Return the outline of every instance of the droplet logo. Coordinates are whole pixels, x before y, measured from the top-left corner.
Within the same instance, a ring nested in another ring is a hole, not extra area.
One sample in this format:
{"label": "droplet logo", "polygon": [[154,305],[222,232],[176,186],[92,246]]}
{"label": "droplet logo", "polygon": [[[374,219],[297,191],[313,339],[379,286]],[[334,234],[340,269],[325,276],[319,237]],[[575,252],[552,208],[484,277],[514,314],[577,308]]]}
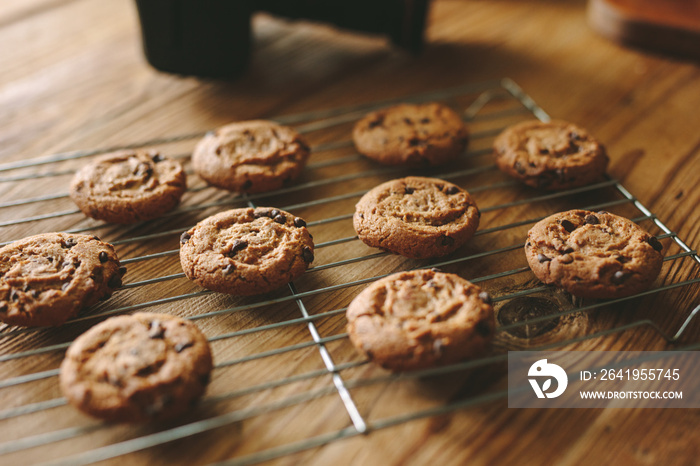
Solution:
{"label": "droplet logo", "polygon": [[[528,378],[529,382],[538,398],[555,398],[561,395],[565,390],[568,384],[568,378],[566,372],[559,366],[555,364],[547,362],[547,359],[541,359],[532,364],[528,372],[528,377],[536,377],[540,378],[547,377],[540,386],[538,379]],[[557,388],[552,392],[548,392],[552,384],[552,379],[557,380]]]}

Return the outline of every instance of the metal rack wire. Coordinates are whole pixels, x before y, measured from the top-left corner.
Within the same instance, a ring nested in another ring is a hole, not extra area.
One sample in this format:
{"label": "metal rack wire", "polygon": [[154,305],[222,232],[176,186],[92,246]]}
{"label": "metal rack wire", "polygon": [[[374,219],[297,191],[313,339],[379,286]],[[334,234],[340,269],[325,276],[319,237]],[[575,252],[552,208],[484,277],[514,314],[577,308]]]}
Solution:
{"label": "metal rack wire", "polygon": [[[202,434],[322,399],[337,397],[346,413],[338,428],[233,457],[220,464],[253,464],[428,417],[452,413],[468,407],[504,398],[507,392],[496,385],[480,393],[418,409],[409,409],[375,419],[368,418],[369,409],[354,396],[356,390],[429,377],[461,374],[466,370],[490,368],[507,359],[504,351],[524,345],[531,349],[565,348],[645,326],[668,343],[676,343],[686,335],[700,309],[677,309],[678,330],[671,332],[650,315],[578,334],[567,334],[560,341],[514,340],[509,331],[571,316],[591,316],[600,308],[621,306],[683,288],[696,296],[700,285],[700,256],[616,180],[609,179],[594,185],[553,193],[543,193],[521,186],[501,175],[489,159],[491,139],[510,123],[533,116],[547,122],[549,116],[511,80],[505,79],[399,99],[416,102],[440,100],[458,108],[472,127],[472,146],[459,165],[451,170],[438,169],[430,175],[455,181],[469,180],[462,184],[476,197],[485,219],[474,241],[493,247],[473,246],[436,261],[402,261],[386,253],[373,251],[359,244],[350,224],[352,205],[373,183],[410,173],[400,168],[377,168],[354,153],[346,132],[339,131],[368,111],[397,101],[374,102],[349,108],[304,113],[275,119],[319,140],[313,147],[314,158],[308,168],[314,174],[293,186],[269,193],[246,196],[226,194],[195,181],[188,194],[194,199],[158,220],[131,228],[117,227],[83,219],[78,209],[61,207],[68,193],[54,193],[0,203],[0,214],[18,207],[36,207],[38,214],[17,218],[5,214],[0,225],[7,243],[20,232],[36,233],[60,228],[59,219],[79,219],[65,231],[104,233],[117,248],[146,248],[155,241],[177,245],[176,237],[196,219],[226,208],[264,203],[297,213],[319,208],[325,214],[306,223],[318,238],[330,225],[349,234],[325,239],[316,244],[317,251],[335,250],[308,270],[305,277],[273,296],[230,302],[209,291],[193,288],[169,296],[152,298],[146,288],[161,283],[187,282],[179,272],[127,282],[114,298],[60,327],[64,341],[51,343],[56,329],[0,328],[0,364],[12,365],[0,382],[0,396],[40,383],[55,384],[60,356],[80,330],[111,315],[186,303],[191,312],[185,316],[200,323],[243,315],[252,310],[285,309],[273,315],[277,321],[252,318],[252,327],[241,319],[226,323],[222,333],[208,335],[211,344],[228,344],[214,353],[216,365],[212,386],[222,370],[250,362],[261,366],[275,357],[298,354],[301,361],[321,359],[321,366],[229,390],[219,386],[202,401],[202,419],[190,420],[176,426],[158,426],[142,435],[114,436],[118,440],[69,453],[50,464],[85,464],[116,457]],[[636,222],[645,223],[665,244],[665,279],[650,290],[631,297],[595,302],[574,302],[552,313],[498,325],[498,342],[493,354],[480,359],[406,374],[389,374],[377,369],[367,371],[367,361],[338,345],[347,345],[347,334],[333,330],[343,327],[345,306],[363,285],[399,270],[427,267],[456,268],[473,282],[488,285],[497,307],[517,299],[558,292],[533,280],[526,265],[512,266],[512,253],[522,249],[523,232],[533,223],[562,208],[621,209]],[[0,184],[71,175],[75,169],[73,162],[116,149],[165,146],[196,141],[203,132],[98,150],[78,151],[0,165],[0,172],[21,172],[0,177]],[[116,427],[76,416],[72,424],[0,443],[0,460]],[[61,396],[18,404],[10,402],[0,413],[0,424],[33,422],[55,409],[70,409]],[[237,354],[236,343],[252,336],[269,335],[272,341],[296,326],[306,327],[306,332],[268,349],[245,342],[254,349],[246,354]],[[210,414],[209,407],[306,383],[313,388]],[[123,263],[132,267],[159,261],[177,267],[177,248],[123,258]],[[498,224],[498,218],[521,207],[533,208],[538,215]],[[22,363],[40,355],[48,358],[52,367],[33,370]],[[488,193],[505,193],[506,202],[482,204]],[[338,192],[316,199],[315,189],[337,188]],[[682,348],[700,348],[697,331]],[[291,205],[277,205],[298,194],[302,198]],[[189,154],[186,149],[173,155],[187,161]],[[353,278],[333,284],[335,276]],[[196,196],[209,193],[216,198],[211,200]],[[327,377],[328,384],[316,383]]]}

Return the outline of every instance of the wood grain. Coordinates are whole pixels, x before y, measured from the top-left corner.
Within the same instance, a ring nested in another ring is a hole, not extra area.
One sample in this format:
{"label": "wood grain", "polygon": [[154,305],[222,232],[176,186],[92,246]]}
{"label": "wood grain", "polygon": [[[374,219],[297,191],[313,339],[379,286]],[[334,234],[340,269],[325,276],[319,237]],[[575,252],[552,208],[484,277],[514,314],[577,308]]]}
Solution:
{"label": "wood grain", "polygon": [[[135,8],[129,0],[2,1],[0,10],[0,164],[66,151],[108,147],[203,131],[240,119],[277,116],[398,97],[510,76],[553,117],[575,121],[605,142],[611,157],[610,173],[693,247],[700,245],[700,188],[696,179],[700,170],[700,70],[696,64],[623,49],[602,39],[587,28],[584,1],[435,1],[431,12],[425,52],[416,58],[389,47],[385,38],[359,35],[305,22],[287,22],[261,14],[254,19],[255,51],[250,70],[238,81],[228,83],[157,73],[142,59]],[[4,435],[0,447],[19,451],[0,456],[0,463],[25,464],[56,459],[201,420],[238,413],[226,426],[104,462],[116,464],[203,464],[242,456],[341,431],[352,425],[304,321],[276,329],[251,330],[302,316],[288,289],[267,296],[287,299],[277,304],[211,316],[195,321],[209,338],[243,332],[212,343],[217,368],[204,404],[176,424],[134,427],[103,425],[65,405],[0,420]],[[700,420],[697,410],[513,410],[500,398],[444,415],[414,420],[278,458],[272,464],[610,464],[694,464],[700,455],[693,437]],[[669,334],[676,331],[700,299],[700,286],[693,285],[586,312],[576,312],[576,307],[591,305],[550,289],[535,294],[573,312],[543,334],[526,339],[502,331],[493,350],[495,354],[568,340],[649,318]],[[485,172],[457,177],[485,211],[480,229],[499,227],[566,208],[621,198],[612,188],[488,211],[488,207],[542,194],[524,187],[478,188],[508,180],[488,167],[493,163],[488,154],[493,131],[529,116],[525,112],[506,116],[473,120],[471,150],[483,153],[448,170],[484,168]],[[372,422],[488,395],[504,388],[503,363],[435,378],[384,381],[349,389],[363,417]],[[116,244],[122,259],[176,250],[178,233],[121,243],[136,236],[182,230],[210,214],[244,202],[227,193],[209,188],[185,194],[183,207],[222,202],[132,227],[104,225],[73,212],[56,218],[0,227],[3,242],[44,231],[85,228]],[[307,206],[314,200],[367,189],[397,174],[377,174],[259,199],[263,204],[287,207],[310,222],[351,213],[358,196]],[[83,159],[0,172],[0,203],[66,193],[71,171],[82,165]],[[294,284],[302,293],[426,264],[394,256],[383,255],[343,266],[310,272]],[[325,345],[336,364],[360,364],[340,371],[345,382],[361,382],[388,374],[362,361],[344,336],[345,317],[338,311],[314,320]],[[30,331],[2,330],[0,357],[69,342],[97,320],[88,320],[56,329]],[[86,315],[202,290],[181,277],[122,291]],[[193,317],[255,303],[261,299],[209,294],[150,306],[146,310]],[[568,349],[664,349],[673,347],[647,326],[563,346]],[[59,398],[55,376],[0,389],[3,411]],[[514,250],[444,267],[469,279],[526,266],[521,250]],[[22,358],[2,360],[3,380],[58,368],[63,353],[60,349]],[[455,258],[522,243],[528,224],[475,237]],[[126,283],[181,273],[176,254],[130,263]],[[359,285],[305,297],[303,303],[311,316],[342,308],[364,287]],[[0,208],[0,222],[76,208],[64,198]],[[380,169],[367,160],[308,169],[299,184]],[[318,249],[314,266],[377,253],[354,240]],[[489,280],[482,285],[496,296],[540,286],[529,271]],[[656,285],[699,277],[698,266],[687,258],[667,262]],[[350,219],[310,227],[317,244],[354,236]],[[22,448],[21,439],[94,424],[95,430],[35,448]],[[351,123],[308,134],[312,145],[347,140]],[[351,146],[313,154],[311,164],[353,155]],[[167,154],[186,155],[197,140],[158,145]],[[479,115],[515,108],[512,99],[490,101]],[[696,321],[684,335],[681,345],[699,341],[700,327]],[[31,181],[10,181],[8,177],[65,172]],[[309,346],[263,358],[256,355],[298,344]],[[627,203],[608,210],[631,216],[641,215]],[[276,405],[309,393],[319,395],[285,407]],[[286,377],[298,377],[287,384],[250,390]],[[470,93],[455,103],[468,106],[479,93]],[[202,181],[191,175],[190,188],[204,187]],[[666,239],[667,255],[680,251]],[[262,406],[279,408],[266,413],[254,411]],[[648,219],[641,224],[658,234]]]}

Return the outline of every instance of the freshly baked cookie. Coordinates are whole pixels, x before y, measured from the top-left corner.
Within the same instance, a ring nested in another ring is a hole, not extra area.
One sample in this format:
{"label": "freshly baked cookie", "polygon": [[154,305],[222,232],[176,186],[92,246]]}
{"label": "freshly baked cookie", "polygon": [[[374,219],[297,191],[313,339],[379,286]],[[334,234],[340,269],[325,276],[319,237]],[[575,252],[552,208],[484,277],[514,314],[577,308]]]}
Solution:
{"label": "freshly baked cookie", "polygon": [[485,353],[493,336],[495,325],[494,313],[489,295],[477,286],[456,275],[428,270],[418,270],[394,274],[374,282],[353,300],[347,310],[347,328],[351,341],[357,349],[371,360],[387,369],[397,371],[418,369],[453,363]]}
{"label": "freshly baked cookie", "polygon": [[180,162],[164,157],[155,151],[129,150],[100,156],[77,172],[72,181],[69,195],[86,216],[112,223],[128,224],[155,218],[174,208],[179,202],[186,189],[186,176]]}
{"label": "freshly baked cookie", "polygon": [[242,208],[219,213],[200,222],[181,236],[180,260],[184,272],[189,279],[210,290],[237,295],[253,295],[265,293],[285,285],[302,275],[314,258],[314,245],[304,220],[287,212],[272,208]]}
{"label": "freshly baked cookie", "polygon": [[364,195],[357,204],[353,221],[354,227],[360,239],[369,246],[380,248],[411,258],[426,258],[442,256],[451,253],[472,237],[479,224],[480,212],[468,192],[451,183],[439,179],[420,177],[408,177],[384,183],[374,188]]}
{"label": "freshly baked cookie", "polygon": [[560,190],[586,185],[600,179],[604,174],[608,163],[608,159],[604,146],[597,141],[585,130],[573,124],[563,121],[553,121],[549,123],[534,120],[520,123],[506,129],[495,139],[494,148],[498,167],[507,174],[532,187],[550,190]]}
{"label": "freshly baked cookie", "polygon": [[353,132],[354,144],[360,153],[378,162],[388,165],[436,165],[448,162],[463,153],[468,143],[468,131],[460,116],[446,106],[436,103],[429,103],[420,105],[402,104],[380,110],[369,114],[356,123]]}
{"label": "freshly baked cookie", "polygon": [[211,185],[236,192],[256,193],[269,191],[281,188],[288,182],[298,177],[302,171],[310,155],[309,147],[302,137],[291,128],[279,125],[271,121],[255,120],[229,124],[207,134],[198,144],[193,152],[192,161],[195,172]]}
{"label": "freshly baked cookie", "polygon": [[663,260],[662,245],[656,238],[629,220],[603,211],[597,213],[581,210],[572,210],[555,214],[539,222],[529,231],[525,249],[529,265],[538,279],[547,284],[553,284],[576,296],[587,298],[616,298],[632,295],[647,289],[659,274]]}
{"label": "freshly baked cookie", "polygon": [[0,320],[8,324],[30,327],[60,325],[83,309],[111,295],[113,291],[121,286],[121,278],[126,269],[121,267],[113,246],[93,236],[61,233],[46,233],[25,238],[0,248]]}
{"label": "freshly baked cookie", "polygon": [[193,323],[171,315],[150,313],[137,313],[111,318],[93,327],[74,341],[69,348],[60,369],[60,385],[63,393],[70,403],[82,411],[96,417],[111,421],[134,422],[172,418],[190,408],[204,392],[209,381],[213,363],[208,341]]}

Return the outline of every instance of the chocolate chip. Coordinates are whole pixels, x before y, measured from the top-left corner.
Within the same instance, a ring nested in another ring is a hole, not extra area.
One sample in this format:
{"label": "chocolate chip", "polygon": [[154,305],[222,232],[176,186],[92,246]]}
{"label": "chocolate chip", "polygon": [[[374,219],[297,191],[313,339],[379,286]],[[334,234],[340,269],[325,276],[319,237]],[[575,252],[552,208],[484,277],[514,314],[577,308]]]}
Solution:
{"label": "chocolate chip", "polygon": [[368,127],[371,129],[382,125],[384,121],[384,117],[382,116],[378,118],[370,122],[369,121]]}
{"label": "chocolate chip", "polygon": [[585,217],[585,224],[595,225],[600,223],[599,218],[592,214],[590,214]]}
{"label": "chocolate chip", "polygon": [[304,219],[300,218],[301,217],[297,217],[295,218],[294,219],[294,225],[299,228],[304,227],[307,225]]}
{"label": "chocolate chip", "polygon": [[527,247],[531,247],[531,242],[527,241],[525,246]]}
{"label": "chocolate chip", "polygon": [[195,342],[188,342],[182,343],[178,343],[174,346],[174,350],[178,353],[179,353],[188,348],[193,346]]}
{"label": "chocolate chip", "polygon": [[280,213],[281,212],[277,209],[271,209],[273,210],[269,211],[269,215],[267,215],[271,218],[274,218],[278,216]]}
{"label": "chocolate chip", "polygon": [[455,241],[454,238],[447,236],[443,236],[442,238],[441,236],[440,242],[441,246],[445,246],[448,247],[453,245]]}
{"label": "chocolate chip", "polygon": [[154,163],[158,163],[164,160],[164,159],[160,154],[157,153],[153,155],[152,154],[151,158]]}
{"label": "chocolate chip", "polygon": [[551,258],[550,258],[545,255],[540,253],[541,254],[538,254],[537,258],[540,263],[551,261]]}
{"label": "chocolate chip", "polygon": [[519,161],[516,161],[513,166],[517,173],[521,175],[525,174],[526,171],[522,166]]}
{"label": "chocolate chip", "polygon": [[454,185],[449,187],[444,192],[448,195],[452,195],[458,193],[460,190],[461,189]]}
{"label": "chocolate chip", "polygon": [[149,331],[148,336],[152,339],[158,339],[163,338],[165,333],[165,329],[159,320],[154,320],[149,323]]}
{"label": "chocolate chip", "polygon": [[549,154],[549,150],[546,148],[541,148],[540,150],[539,148],[539,153],[544,155],[545,154]]}
{"label": "chocolate chip", "polygon": [[230,257],[234,256],[237,252],[244,249],[248,246],[248,242],[244,240],[238,240],[238,239],[233,242],[230,253],[229,254]]}
{"label": "chocolate chip", "polygon": [[309,263],[313,262],[314,258],[314,254],[310,247],[306,246],[302,249],[302,257],[305,262]]}
{"label": "chocolate chip", "polygon": [[120,276],[124,276],[126,274],[127,270],[127,268],[123,266],[120,266],[118,270]]}
{"label": "chocolate chip", "polygon": [[149,164],[145,163],[140,163],[137,167],[137,169],[135,175],[141,176],[145,176],[147,178],[151,177],[153,173],[153,169]]}
{"label": "chocolate chip", "polygon": [[405,194],[409,195],[414,193],[415,191],[415,189],[411,187],[406,186],[405,189]]}
{"label": "chocolate chip", "polygon": [[403,121],[408,125],[413,125],[413,121],[412,120],[408,118],[404,118]]}
{"label": "chocolate chip", "polygon": [[575,141],[581,140],[581,138],[579,134],[577,132],[573,131],[570,134],[570,140]]}
{"label": "chocolate chip", "polygon": [[62,242],[62,247],[65,248],[69,249],[75,246],[76,244],[75,239],[73,238],[69,238]]}
{"label": "chocolate chip", "polygon": [[251,180],[247,180],[243,183],[242,188],[244,191],[249,190],[252,186],[253,184]]}
{"label": "chocolate chip", "polygon": [[186,244],[191,237],[191,235],[187,232],[183,232],[180,238],[180,242],[183,244]]}
{"label": "chocolate chip", "polygon": [[602,210],[600,211],[598,211],[597,214],[602,215],[608,214],[609,212]]}
{"label": "chocolate chip", "polygon": [[363,213],[359,213],[357,214],[360,219],[364,219],[364,215]]}
{"label": "chocolate chip", "polygon": [[562,227],[568,232],[570,233],[574,231],[576,228],[576,227],[573,223],[568,220],[565,219],[561,221],[561,223]]}
{"label": "chocolate chip", "polygon": [[49,263],[53,263],[54,259],[54,258],[49,256],[47,259],[49,262]]}
{"label": "chocolate chip", "polygon": [[434,267],[429,270],[435,273],[442,273],[442,270],[436,267]]}
{"label": "chocolate chip", "polygon": [[101,241],[99,237],[97,236],[92,236],[93,241],[94,240]]}
{"label": "chocolate chip", "polygon": [[565,249],[561,251],[560,250],[561,254],[569,254],[575,251],[574,250],[574,249],[570,247],[569,247]]}
{"label": "chocolate chip", "polygon": [[619,285],[620,284],[624,281],[631,275],[629,272],[621,271],[616,271],[612,278],[612,282]]}
{"label": "chocolate chip", "polygon": [[492,299],[490,295],[485,291],[483,291],[478,294],[479,298],[487,304],[492,304]]}
{"label": "chocolate chip", "polygon": [[561,263],[567,264],[572,263],[574,259],[573,258],[572,256],[568,254],[564,254],[559,259]]}
{"label": "chocolate chip", "polygon": [[431,121],[430,118],[425,117],[427,118],[422,118],[420,121],[420,123],[425,124],[429,123]]}
{"label": "chocolate chip", "polygon": [[109,257],[107,253],[103,251],[99,253],[99,261],[102,263],[104,263],[108,261],[109,259]]}
{"label": "chocolate chip", "polygon": [[657,251],[661,252],[663,248],[663,246],[656,237],[652,236],[646,241],[652,246],[652,248]]}
{"label": "chocolate chip", "polygon": [[274,221],[280,224],[285,224],[286,222],[286,216],[282,214],[281,214],[274,216]]}
{"label": "chocolate chip", "polygon": [[270,217],[270,211],[262,211],[256,210],[253,215],[254,215],[254,218]]}
{"label": "chocolate chip", "polygon": [[477,333],[482,336],[486,337],[490,336],[492,332],[492,328],[490,324],[486,321],[481,321],[479,322],[478,322],[475,328]]}
{"label": "chocolate chip", "polygon": [[409,142],[409,146],[413,147],[421,145],[425,144],[424,143],[424,141],[419,138],[415,137],[409,139],[408,144]]}
{"label": "chocolate chip", "polygon": [[114,289],[118,288],[122,285],[121,276],[119,275],[114,275],[109,279],[108,284],[109,287]]}
{"label": "chocolate chip", "polygon": [[233,264],[227,264],[222,271],[225,274],[223,275],[228,275],[232,273],[235,269],[235,265]]}

